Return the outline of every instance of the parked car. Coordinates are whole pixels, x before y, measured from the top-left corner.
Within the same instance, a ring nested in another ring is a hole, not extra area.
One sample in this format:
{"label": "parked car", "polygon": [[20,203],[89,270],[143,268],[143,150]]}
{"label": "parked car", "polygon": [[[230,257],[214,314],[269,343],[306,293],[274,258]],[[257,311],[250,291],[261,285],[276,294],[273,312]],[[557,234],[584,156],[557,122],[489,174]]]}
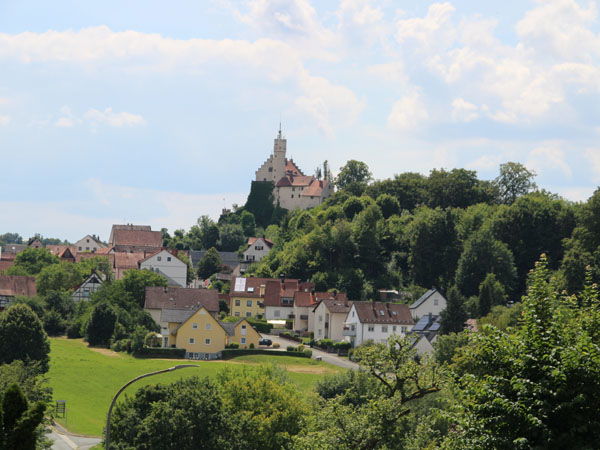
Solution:
{"label": "parked car", "polygon": [[259,341],[259,345],[270,346],[272,345],[272,343],[271,339],[265,338],[260,338]]}

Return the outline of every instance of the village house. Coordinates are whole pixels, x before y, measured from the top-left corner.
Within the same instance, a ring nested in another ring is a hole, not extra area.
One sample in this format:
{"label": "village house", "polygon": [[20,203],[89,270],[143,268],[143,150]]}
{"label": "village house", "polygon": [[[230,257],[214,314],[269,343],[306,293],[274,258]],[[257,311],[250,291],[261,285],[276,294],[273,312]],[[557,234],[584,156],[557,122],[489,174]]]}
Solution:
{"label": "village house", "polygon": [[78,241],[74,245],[76,252],[87,252],[96,253],[100,249],[108,247],[102,242],[101,242],[99,237],[95,235],[87,235]]}
{"label": "village house", "polygon": [[163,345],[168,346],[174,343],[169,343],[169,323],[174,324],[182,323],[192,313],[200,307],[204,307],[216,320],[219,312],[219,300],[217,291],[210,289],[198,289],[174,287],[146,287],[145,292],[145,299],[144,310],[148,312],[156,323],[160,326],[164,341]]}
{"label": "village house", "polygon": [[447,301],[443,294],[433,287],[420,297],[420,298],[410,305],[410,309],[413,319],[417,320],[425,315],[431,314],[434,315],[439,315],[446,307]]}
{"label": "village house", "polygon": [[150,226],[142,225],[136,225],[128,224],[126,225],[113,225],[109,240],[109,247],[112,247],[114,252],[143,253],[153,253],[162,249],[162,235],[160,231],[152,231]]}
{"label": "village house", "polygon": [[30,297],[35,297],[37,294],[35,277],[29,276],[18,276],[0,275],[0,311],[4,310],[11,304],[15,297],[19,296]]}
{"label": "village house", "polygon": [[273,153],[256,172],[256,182],[273,182],[275,186],[273,192],[274,204],[289,210],[297,208],[306,209],[320,205],[324,200],[332,195],[333,191],[332,183],[328,180],[319,180],[313,176],[305,176],[292,159],[286,159],[286,152],[287,140],[283,137],[280,129],[278,135],[275,139]]}
{"label": "village house", "polygon": [[409,307],[405,304],[399,304],[376,302],[364,302],[353,302],[345,321],[342,333],[346,340],[355,347],[367,341],[386,344],[391,335],[405,336],[412,330],[414,323]]}
{"label": "village house", "polygon": [[76,286],[72,295],[73,299],[77,302],[84,301],[89,301],[91,295],[99,289],[103,282],[104,277],[94,272],[92,272],[80,285]]}
{"label": "village house", "polygon": [[49,245],[45,247],[49,252],[56,256],[62,261],[72,262],[76,262],[76,254],[77,254],[75,246],[61,245]]}
{"label": "village house", "polygon": [[280,280],[270,280],[266,282],[263,304],[264,302],[264,318],[268,321],[284,321],[294,318],[294,299],[296,294],[300,292],[305,293],[310,293],[314,288],[314,283],[306,282],[300,282],[296,279],[282,279]]}
{"label": "village house", "polygon": [[169,333],[174,340],[173,344],[178,348],[184,348],[186,352],[185,357],[189,359],[202,359],[206,360],[220,358],[222,350],[232,343],[236,343],[242,348],[258,347],[260,336],[245,319],[241,319],[235,323],[224,323],[217,321],[213,315],[203,306],[194,311],[181,323],[176,326],[169,322]]}
{"label": "village house", "polygon": [[[226,252],[218,251],[221,261],[221,265],[220,272],[217,273],[217,279],[231,282],[232,276],[230,275],[240,275],[239,266],[240,268],[240,259],[237,252]],[[194,273],[197,273],[198,268],[198,264],[203,257],[205,256],[206,252],[205,250],[199,251],[191,250],[189,253],[190,257],[190,261],[193,267]],[[190,286],[195,288],[202,287],[207,287],[209,284],[208,280],[203,280],[196,277]]]}
{"label": "village house", "polygon": [[138,262],[147,256],[144,252],[138,252],[130,253],[120,252],[118,253],[112,252],[108,254],[109,262],[112,268],[115,279],[118,280],[122,279],[126,271],[133,269],[138,269]]}
{"label": "village house", "polygon": [[263,302],[265,291],[266,282],[274,279],[252,277],[246,278],[236,276],[232,278],[230,289],[230,315],[236,317],[263,317],[264,313],[264,306]]}
{"label": "village house", "polygon": [[264,237],[252,237],[248,239],[248,247],[243,253],[243,257],[240,269],[240,273],[244,273],[247,268],[252,264],[261,261],[270,251],[274,244],[272,241]]}
{"label": "village house", "polygon": [[44,246],[41,241],[37,238],[34,238],[33,240],[32,238],[28,244],[28,247],[33,248],[43,248]]}
{"label": "village house", "polygon": [[187,283],[187,275],[188,265],[166,250],[161,250],[138,261],[138,268],[141,270],[149,270],[159,274],[166,278],[169,286],[173,286],[186,287]]}
{"label": "village house", "polygon": [[330,339],[337,341],[343,340],[343,335],[344,323],[353,303],[354,302],[348,300],[345,294],[339,293],[333,298],[328,298],[320,300],[318,304],[314,306],[311,323],[309,325],[309,330],[313,332],[315,340]]}
{"label": "village house", "polygon": [[437,340],[440,328],[441,316],[437,315],[428,314],[421,317],[411,330],[410,334],[414,339],[413,347],[417,350],[417,355],[432,354],[434,350],[433,346]]}

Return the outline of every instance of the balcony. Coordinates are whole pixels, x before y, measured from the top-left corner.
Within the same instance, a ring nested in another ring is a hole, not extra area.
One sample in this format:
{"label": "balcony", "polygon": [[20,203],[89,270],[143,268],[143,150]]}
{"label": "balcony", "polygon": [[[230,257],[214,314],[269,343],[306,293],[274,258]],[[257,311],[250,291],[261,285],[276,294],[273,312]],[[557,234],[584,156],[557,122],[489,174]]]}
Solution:
{"label": "balcony", "polygon": [[353,327],[344,327],[342,333],[343,336],[347,336],[354,337],[356,336],[356,329]]}

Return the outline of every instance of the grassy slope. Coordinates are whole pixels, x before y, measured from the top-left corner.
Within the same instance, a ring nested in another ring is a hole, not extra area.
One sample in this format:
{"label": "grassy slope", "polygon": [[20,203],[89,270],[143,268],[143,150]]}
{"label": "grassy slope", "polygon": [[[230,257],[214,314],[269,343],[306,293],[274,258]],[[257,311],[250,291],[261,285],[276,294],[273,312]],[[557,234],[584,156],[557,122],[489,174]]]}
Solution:
{"label": "grassy slope", "polygon": [[[120,353],[116,356],[111,356],[91,350],[80,340],[51,339],[51,361],[48,375],[55,400],[67,400],[67,419],[56,419],[71,432],[93,435],[101,435],[111,399],[121,386],[133,378],[145,373],[163,369],[191,361],[175,361],[139,359]],[[273,357],[266,355],[250,355],[225,362],[193,362],[201,368],[184,369],[171,373],[167,373],[141,380],[128,388],[124,394],[132,394],[141,386],[154,383],[168,383],[185,376],[206,376],[213,377],[224,367],[240,368],[244,366],[273,362],[283,367],[287,367],[290,379],[302,390],[311,390],[317,380],[325,373],[331,373],[342,369],[322,362],[294,357]]]}

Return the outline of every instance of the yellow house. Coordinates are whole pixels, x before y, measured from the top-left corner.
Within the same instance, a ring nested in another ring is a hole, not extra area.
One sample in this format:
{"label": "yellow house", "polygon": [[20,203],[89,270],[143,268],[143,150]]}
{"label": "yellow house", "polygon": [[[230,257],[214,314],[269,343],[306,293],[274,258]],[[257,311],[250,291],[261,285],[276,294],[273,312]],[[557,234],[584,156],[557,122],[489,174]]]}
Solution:
{"label": "yellow house", "polygon": [[264,316],[264,307],[263,302],[266,282],[272,279],[264,278],[253,278],[233,277],[230,290],[230,315],[235,317],[246,318],[260,316]]}
{"label": "yellow house", "polygon": [[258,332],[244,319],[241,319],[235,323],[226,323],[222,322],[220,323],[227,333],[228,335],[228,345],[232,343],[237,343],[240,349],[245,349],[250,348],[251,343],[256,348],[258,348],[258,343],[260,336]]}
{"label": "yellow house", "polygon": [[175,338],[175,344],[177,348],[186,348],[186,358],[193,359],[215,359],[219,357],[220,351],[224,349],[227,341],[228,336],[225,330],[220,324],[204,307],[201,307],[186,320],[171,331],[171,335]]}
{"label": "yellow house", "polygon": [[248,349],[252,343],[257,349],[260,335],[245,319],[241,319],[235,323],[222,323],[217,321],[203,306],[181,323],[169,323],[170,334],[176,347],[186,349],[186,359],[216,359],[221,356],[221,352],[228,345],[234,342],[238,344],[241,349]]}

